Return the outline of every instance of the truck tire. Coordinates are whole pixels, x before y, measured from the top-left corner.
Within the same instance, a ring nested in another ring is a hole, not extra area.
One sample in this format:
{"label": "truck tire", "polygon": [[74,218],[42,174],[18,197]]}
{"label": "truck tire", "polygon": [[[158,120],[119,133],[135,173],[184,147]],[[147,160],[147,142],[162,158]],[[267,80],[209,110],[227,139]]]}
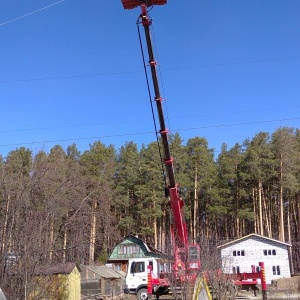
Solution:
{"label": "truck tire", "polygon": [[148,300],[148,294],[147,289],[143,288],[139,290],[137,294],[137,300]]}

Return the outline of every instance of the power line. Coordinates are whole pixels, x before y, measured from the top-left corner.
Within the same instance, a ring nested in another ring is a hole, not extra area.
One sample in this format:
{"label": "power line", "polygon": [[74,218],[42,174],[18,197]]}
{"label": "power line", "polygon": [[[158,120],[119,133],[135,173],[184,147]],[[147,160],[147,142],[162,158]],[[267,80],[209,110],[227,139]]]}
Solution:
{"label": "power line", "polygon": [[13,83],[24,82],[37,81],[54,80],[80,78],[92,77],[105,76],[115,75],[124,74],[140,73],[143,71],[126,71],[122,72],[110,72],[104,73],[86,74],[80,75],[60,76],[47,77],[35,78],[22,79],[10,80],[4,80],[0,81],[0,83]]}
{"label": "power line", "polygon": [[[86,74],[78,75],[60,76],[56,76],[36,78],[15,79],[13,80],[1,80],[0,83],[11,83],[26,82],[35,81],[58,80],[71,79],[91,77],[106,76],[126,74],[140,73],[144,71],[140,70],[131,70],[133,71],[112,72],[102,73]],[[160,71],[168,71],[184,69],[200,68],[217,67],[236,65],[256,63],[271,62],[287,60],[293,60],[300,59],[300,57],[293,57],[289,58],[284,58],[272,59],[244,61],[236,62],[223,63],[209,64],[189,66],[182,66],[167,68],[161,68],[160,66]],[[66,0],[61,1],[57,3],[59,3]]]}
{"label": "power line", "polygon": [[0,26],[6,25],[7,24],[18,20],[28,16],[36,13],[51,7],[61,3],[65,1],[66,0],[62,0],[57,2],[44,7],[31,12],[21,16],[15,18],[5,22],[1,23],[0,22]]}
{"label": "power line", "polygon": [[133,123],[142,122],[145,120],[141,120],[139,121],[113,122],[96,123],[86,124],[65,125],[59,126],[46,127],[32,128],[13,129],[4,130],[0,130],[0,133],[17,132],[33,131],[42,130],[56,129],[71,128],[86,127],[95,126],[99,126],[117,124],[124,124]]}
{"label": "power line", "polygon": [[[84,124],[80,124],[66,125],[58,126],[44,127],[30,128],[14,129],[0,130],[0,133],[19,132],[33,131],[44,130],[49,130],[58,129],[71,128],[90,127],[95,126],[112,125],[121,124],[138,123],[142,123],[147,122],[151,119],[142,119],[140,120],[128,121],[110,122],[96,123]],[[281,111],[285,109],[298,109],[300,106],[295,106],[291,107],[284,107],[264,109],[260,109],[240,111],[232,111],[217,113],[204,114],[187,116],[173,117],[169,120],[187,119],[203,117],[223,115],[229,115],[249,113],[253,113],[279,110]],[[232,126],[230,125],[213,125],[211,126],[203,127],[199,127],[199,129],[204,128],[212,128],[220,126],[222,127],[227,126]],[[267,122],[292,120],[296,120],[299,118],[288,118],[290,119],[285,119],[266,121],[261,122]],[[186,128],[181,130],[187,130]]]}
{"label": "power line", "polygon": [[268,123],[273,123],[278,122],[289,121],[300,120],[300,118],[296,117],[294,118],[276,119],[272,120],[258,121],[248,122],[238,123],[226,124],[214,125],[197,127],[185,128],[175,130],[178,131],[187,131],[201,129],[209,129],[213,128],[230,127],[247,125],[259,124]]}
{"label": "power line", "polygon": [[189,66],[183,66],[168,68],[164,70],[190,69],[193,68],[198,68],[217,67],[224,66],[239,65],[243,64],[262,63],[275,62],[280,61],[295,60],[300,59],[300,56],[296,56],[294,57],[276,58],[270,59],[250,60],[241,61],[235,62],[222,63],[208,64],[199,65]]}
{"label": "power line", "polygon": [[[149,132],[142,132],[130,133],[120,134],[108,135],[88,137],[74,138],[60,139],[54,140],[36,141],[19,143],[1,144],[0,143],[0,147],[15,146],[27,145],[40,144],[52,143],[61,142],[73,141],[86,140],[93,140],[98,139],[118,137],[133,136],[142,135],[155,134],[155,132],[151,131],[147,131]],[[280,119],[261,121],[239,123],[225,124],[206,126],[195,127],[187,128],[183,128],[174,130],[174,132],[187,131],[206,129],[214,128],[229,127],[249,125],[255,124],[272,123],[278,122],[289,121],[300,120],[300,118],[295,117],[297,118],[292,118]]]}
{"label": "power line", "polygon": [[171,119],[180,119],[205,117],[211,116],[226,115],[240,114],[249,113],[266,112],[279,110],[281,111],[289,109],[295,109],[300,107],[300,106],[296,106],[290,107],[284,106],[286,107],[269,108],[261,109],[257,109],[241,111],[231,111],[216,113],[203,114],[199,115],[184,116],[173,118]]}
{"label": "power line", "polygon": [[118,137],[129,136],[144,135],[149,134],[153,134],[155,133],[151,131],[151,132],[131,133],[123,134],[107,135],[90,137],[74,138],[60,139],[54,140],[36,141],[19,143],[5,144],[0,144],[0,147],[12,146],[29,145],[38,144],[42,144],[58,142],[74,141],[85,140],[90,140],[106,138]]}

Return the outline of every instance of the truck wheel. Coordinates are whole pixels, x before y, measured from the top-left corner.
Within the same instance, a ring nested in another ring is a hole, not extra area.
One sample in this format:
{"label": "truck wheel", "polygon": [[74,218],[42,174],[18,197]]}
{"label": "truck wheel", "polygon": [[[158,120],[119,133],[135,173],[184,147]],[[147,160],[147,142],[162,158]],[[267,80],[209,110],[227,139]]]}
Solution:
{"label": "truck wheel", "polygon": [[139,290],[137,294],[137,299],[140,300],[147,300],[148,298],[148,296],[147,289],[142,288],[142,289]]}

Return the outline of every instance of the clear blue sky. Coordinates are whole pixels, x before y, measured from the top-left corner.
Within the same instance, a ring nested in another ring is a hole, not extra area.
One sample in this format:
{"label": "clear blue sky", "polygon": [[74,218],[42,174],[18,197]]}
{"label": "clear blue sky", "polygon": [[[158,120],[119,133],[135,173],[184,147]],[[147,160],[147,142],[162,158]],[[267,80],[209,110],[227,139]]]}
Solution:
{"label": "clear blue sky", "polygon": [[[139,146],[155,140],[154,130],[137,34],[136,22],[141,10],[124,10],[120,0],[25,0],[0,0],[0,37],[1,41],[0,72],[0,91],[1,107],[0,130],[0,154],[6,156],[8,152],[22,146],[28,147],[35,152],[43,149],[47,151],[57,143],[65,148],[74,142],[81,151],[89,149],[89,145],[99,139],[102,143],[115,145],[117,149],[127,141],[135,141]],[[215,1],[207,0],[187,1],[169,0],[167,5],[154,7],[149,14],[153,19],[153,37],[156,49],[156,58],[160,65],[161,90],[167,105],[166,116],[169,129],[174,133],[178,131],[185,142],[192,137],[199,136],[207,138],[210,147],[219,152],[222,143],[227,143],[230,148],[261,131],[273,132],[281,126],[299,127],[300,113],[300,0],[287,0]]]}

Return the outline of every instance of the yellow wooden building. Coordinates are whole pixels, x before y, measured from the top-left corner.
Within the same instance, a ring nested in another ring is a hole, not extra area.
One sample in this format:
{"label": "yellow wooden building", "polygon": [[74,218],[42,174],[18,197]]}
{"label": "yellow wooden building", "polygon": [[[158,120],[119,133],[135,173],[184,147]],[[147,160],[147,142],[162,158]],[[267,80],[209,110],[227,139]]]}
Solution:
{"label": "yellow wooden building", "polygon": [[32,285],[31,291],[29,298],[31,300],[39,299],[40,300],[81,300],[81,283],[80,272],[79,268],[73,263],[65,263],[63,264],[57,264],[48,266],[40,267],[36,270],[34,279]]}

